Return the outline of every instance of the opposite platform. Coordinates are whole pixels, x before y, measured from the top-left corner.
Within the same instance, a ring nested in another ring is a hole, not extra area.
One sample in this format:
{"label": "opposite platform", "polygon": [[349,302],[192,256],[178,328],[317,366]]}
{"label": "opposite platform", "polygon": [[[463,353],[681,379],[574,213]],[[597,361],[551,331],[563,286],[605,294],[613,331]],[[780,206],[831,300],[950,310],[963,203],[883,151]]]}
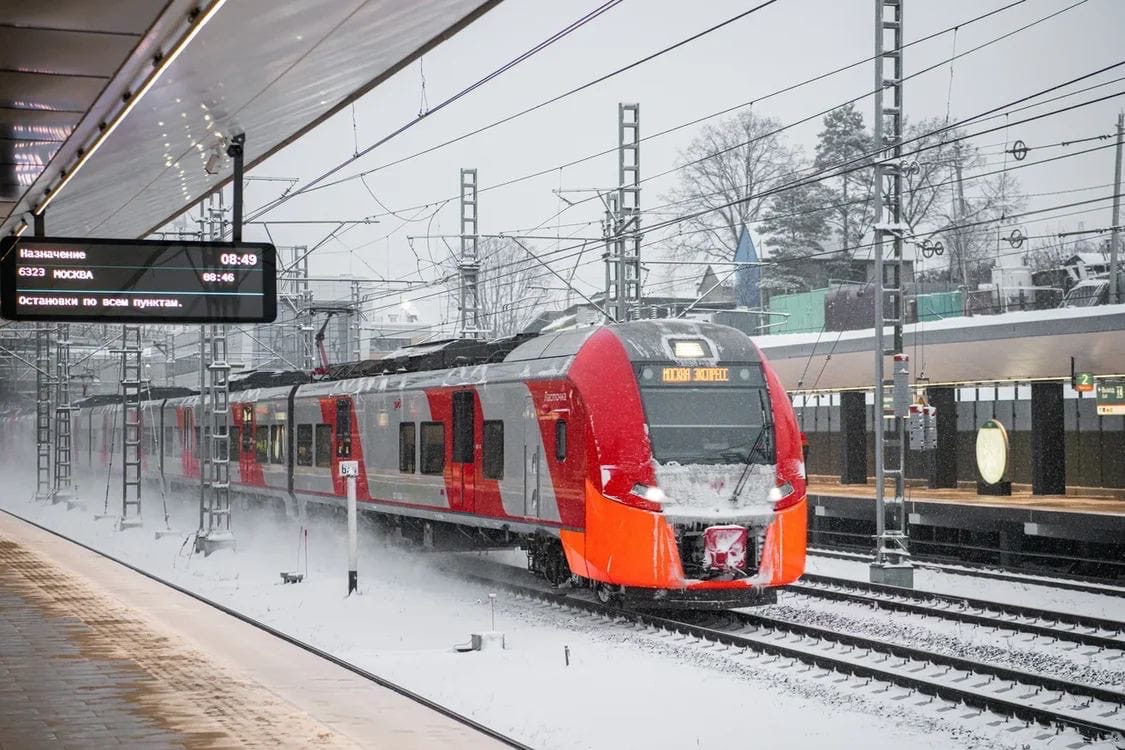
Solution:
{"label": "opposite platform", "polygon": [[0,512],[0,750],[49,747],[86,748],[122,747],[139,748],[227,747],[502,748],[500,742],[315,655],[85,549]]}

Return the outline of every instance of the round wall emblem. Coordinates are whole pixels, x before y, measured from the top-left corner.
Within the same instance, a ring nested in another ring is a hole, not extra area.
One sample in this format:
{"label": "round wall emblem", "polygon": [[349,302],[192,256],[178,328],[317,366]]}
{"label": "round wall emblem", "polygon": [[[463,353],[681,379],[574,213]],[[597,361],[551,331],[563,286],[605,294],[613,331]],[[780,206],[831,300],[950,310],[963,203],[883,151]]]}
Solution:
{"label": "round wall emblem", "polygon": [[983,481],[989,484],[997,484],[1003,480],[1007,469],[1009,449],[1008,436],[1005,428],[998,420],[990,419],[978,431],[976,442],[976,458],[978,471]]}

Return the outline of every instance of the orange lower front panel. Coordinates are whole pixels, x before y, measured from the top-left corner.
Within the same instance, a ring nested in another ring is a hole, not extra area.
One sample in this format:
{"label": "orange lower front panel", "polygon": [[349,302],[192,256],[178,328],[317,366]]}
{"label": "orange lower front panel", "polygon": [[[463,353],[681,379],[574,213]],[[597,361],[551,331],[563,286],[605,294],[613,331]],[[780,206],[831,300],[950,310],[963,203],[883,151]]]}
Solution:
{"label": "orange lower front panel", "polygon": [[733,581],[690,581],[685,578],[673,529],[661,514],[631,507],[609,499],[587,482],[586,495],[586,528],[584,532],[564,531],[560,537],[571,569],[577,575],[614,585],[660,589],[744,589],[751,586],[780,586],[794,581],[804,572],[807,519],[805,500],[777,513],[767,532],[757,575],[752,578]]}

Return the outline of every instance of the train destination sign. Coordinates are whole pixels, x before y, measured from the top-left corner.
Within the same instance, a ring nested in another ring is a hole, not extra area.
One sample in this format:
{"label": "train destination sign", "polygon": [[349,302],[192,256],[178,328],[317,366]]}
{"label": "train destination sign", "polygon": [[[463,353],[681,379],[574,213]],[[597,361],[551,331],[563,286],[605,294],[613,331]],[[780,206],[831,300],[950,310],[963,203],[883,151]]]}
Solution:
{"label": "train destination sign", "polygon": [[276,249],[271,243],[249,243],[8,237],[0,241],[0,315],[9,320],[53,322],[80,321],[106,323],[249,323],[272,322],[276,317]]}
{"label": "train destination sign", "polygon": [[664,367],[662,371],[662,383],[681,383],[700,382],[723,383],[729,382],[729,368],[725,367]]}

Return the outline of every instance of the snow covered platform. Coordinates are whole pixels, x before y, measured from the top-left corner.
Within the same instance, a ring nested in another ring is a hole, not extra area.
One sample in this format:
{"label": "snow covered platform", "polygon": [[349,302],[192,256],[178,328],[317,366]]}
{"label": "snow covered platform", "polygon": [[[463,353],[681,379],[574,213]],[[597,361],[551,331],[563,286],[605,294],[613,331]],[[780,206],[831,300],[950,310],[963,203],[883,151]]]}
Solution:
{"label": "snow covered platform", "polygon": [[480,748],[501,746],[496,741],[385,688],[128,569],[5,514],[0,514],[0,727],[0,747],[103,747],[266,746],[289,747]]}

